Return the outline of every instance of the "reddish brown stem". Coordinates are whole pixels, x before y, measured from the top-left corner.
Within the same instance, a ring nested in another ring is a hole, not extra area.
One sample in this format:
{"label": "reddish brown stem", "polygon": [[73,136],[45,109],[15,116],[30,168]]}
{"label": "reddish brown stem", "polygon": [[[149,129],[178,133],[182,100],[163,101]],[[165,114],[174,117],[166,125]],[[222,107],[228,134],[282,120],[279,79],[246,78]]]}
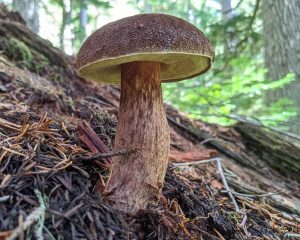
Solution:
{"label": "reddish brown stem", "polygon": [[118,156],[114,157],[107,189],[109,198],[116,209],[129,213],[134,213],[140,209],[146,208],[149,202],[155,200],[162,188],[168,162],[168,157],[170,141],[169,129],[162,100],[160,73],[160,63],[154,62],[133,62],[121,65],[121,96],[117,131],[117,135],[115,141],[115,149],[137,149],[136,152],[127,156]]}

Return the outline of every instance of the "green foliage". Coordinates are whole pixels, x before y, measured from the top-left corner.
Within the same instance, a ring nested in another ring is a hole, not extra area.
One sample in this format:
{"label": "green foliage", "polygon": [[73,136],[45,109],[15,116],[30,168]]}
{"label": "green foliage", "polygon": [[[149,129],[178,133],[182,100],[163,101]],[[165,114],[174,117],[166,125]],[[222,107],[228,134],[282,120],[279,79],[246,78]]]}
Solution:
{"label": "green foliage", "polygon": [[[260,17],[260,10],[259,1],[255,0],[243,0],[239,4],[232,12],[231,17],[225,19],[221,12],[221,1],[196,1],[186,0],[174,1],[170,0],[162,1],[157,0],[147,1],[130,1],[136,5],[141,12],[146,12],[150,9],[153,12],[160,12],[174,15],[184,18],[195,25],[205,33],[211,41],[215,47],[216,57],[211,70],[205,74],[196,78],[175,83],[163,85],[165,100],[174,105],[183,111],[189,113],[191,117],[199,117],[205,121],[226,125],[235,122],[229,117],[233,114],[245,115],[256,118],[265,118],[274,119],[274,123],[288,119],[296,114],[295,109],[290,100],[286,99],[281,99],[269,106],[265,105],[264,96],[266,92],[280,87],[294,80],[294,76],[289,74],[284,78],[277,81],[270,81],[265,79],[266,73],[263,62],[262,21]],[[214,2],[214,6],[211,6],[212,2]],[[219,8],[215,7],[219,4]]]}
{"label": "green foliage", "polygon": [[[269,90],[281,87],[295,79],[294,75],[290,74],[280,80],[274,81],[269,81],[265,80],[265,69],[261,68],[256,68],[252,61],[252,66],[247,64],[243,72],[236,73],[229,79],[219,79],[223,82],[207,82],[203,87],[201,79],[197,80],[170,84],[164,84],[164,92],[167,99],[173,104],[182,110],[188,113],[193,117],[199,117],[203,120],[209,122],[220,123],[226,125],[234,122],[229,116],[232,114],[251,116],[257,118],[270,118],[274,119],[274,123],[277,121],[283,121],[288,119],[296,114],[295,109],[292,104],[292,101],[288,99],[281,99],[269,106],[264,103],[264,94]],[[251,64],[251,61],[246,62]]]}

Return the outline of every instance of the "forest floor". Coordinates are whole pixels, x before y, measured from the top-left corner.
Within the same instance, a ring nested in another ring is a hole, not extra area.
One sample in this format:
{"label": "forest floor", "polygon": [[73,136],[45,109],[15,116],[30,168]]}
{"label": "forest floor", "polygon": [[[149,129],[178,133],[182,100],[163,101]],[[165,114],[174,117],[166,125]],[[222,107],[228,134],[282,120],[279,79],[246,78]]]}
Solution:
{"label": "forest floor", "polygon": [[298,166],[300,159],[300,143],[298,137],[286,136],[281,133],[242,118],[234,127],[224,127],[205,123],[190,119],[172,107],[166,106],[167,115],[171,132],[171,144],[170,161],[163,191],[157,202],[134,216],[117,213],[105,202],[105,198],[99,193],[105,186],[112,154],[130,154],[130,152],[114,152],[113,145],[116,128],[120,91],[118,87],[97,85],[78,77],[73,66],[73,59],[65,55],[49,43],[29,31],[18,14],[7,11],[6,7],[1,5],[0,10],[0,239],[203,239],[299,239],[300,229],[300,180]]}

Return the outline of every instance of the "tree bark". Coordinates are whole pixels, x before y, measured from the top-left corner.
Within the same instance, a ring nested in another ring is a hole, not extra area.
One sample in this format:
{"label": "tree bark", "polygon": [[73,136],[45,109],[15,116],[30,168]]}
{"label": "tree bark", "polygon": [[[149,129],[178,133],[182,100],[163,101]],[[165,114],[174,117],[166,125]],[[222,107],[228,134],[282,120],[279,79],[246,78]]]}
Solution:
{"label": "tree bark", "polygon": [[149,3],[147,2],[149,1],[146,1],[144,2],[145,6],[145,13],[152,13],[153,12],[153,8],[151,4]]}
{"label": "tree bark", "polygon": [[233,10],[231,4],[231,0],[221,0],[221,4],[222,20],[225,21],[226,21],[232,18],[234,14],[233,15]]}
{"label": "tree bark", "polygon": [[24,19],[29,27],[33,32],[38,33],[39,31],[39,1],[37,0],[13,0],[13,9],[14,11],[18,11]]}
{"label": "tree bark", "polygon": [[[295,73],[297,80],[279,89],[274,90],[267,93],[266,98],[267,105],[281,98],[288,98],[292,100],[297,109],[298,115],[293,121],[300,123],[300,42],[300,0],[265,0],[263,3],[263,14],[265,43],[265,64],[268,70],[267,77],[274,81],[283,77],[290,72]],[[296,125],[292,125],[290,131],[300,135],[300,127]]]}
{"label": "tree bark", "polygon": [[60,48],[63,50],[65,50],[65,31],[67,27],[68,26],[70,25],[72,18],[72,0],[69,0],[69,7],[67,10],[67,6],[64,0],[61,0],[62,14],[62,24],[61,24],[59,37],[60,43]]}
{"label": "tree bark", "polygon": [[82,0],[81,2],[80,17],[80,23],[79,38],[80,42],[83,42],[86,37],[86,28],[88,19],[87,14],[87,2],[86,0]]}
{"label": "tree bark", "polygon": [[265,128],[244,122],[245,123],[240,122],[234,126],[242,135],[248,150],[252,150],[256,154],[272,168],[278,171],[284,175],[284,176],[298,180],[300,180],[299,171],[300,173],[300,142],[296,140]]}
{"label": "tree bark", "polygon": [[121,96],[118,120],[117,135],[115,141],[115,149],[137,149],[136,152],[127,156],[117,156],[113,158],[113,163],[107,189],[109,198],[116,209],[129,213],[134,213],[141,209],[146,208],[149,202],[155,200],[162,188],[165,174],[167,169],[170,138],[169,129],[163,104],[161,87],[160,72],[160,63],[150,62],[133,62],[121,65]]}
{"label": "tree bark", "polygon": [[[231,4],[231,0],[221,0],[221,4],[222,20],[225,23],[229,21],[234,15],[234,13]],[[234,51],[235,51],[234,47],[232,43],[232,36],[228,34],[228,29],[226,29],[226,33],[227,37],[225,38],[224,39],[224,53],[225,57],[226,55],[231,56],[228,54],[230,54]]]}

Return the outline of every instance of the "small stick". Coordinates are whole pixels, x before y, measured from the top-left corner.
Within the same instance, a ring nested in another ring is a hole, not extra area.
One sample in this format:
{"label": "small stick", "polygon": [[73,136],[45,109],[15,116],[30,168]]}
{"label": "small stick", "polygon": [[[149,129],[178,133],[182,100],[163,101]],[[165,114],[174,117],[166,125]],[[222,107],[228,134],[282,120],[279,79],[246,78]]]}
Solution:
{"label": "small stick", "polygon": [[74,157],[74,161],[92,161],[99,160],[101,158],[109,158],[113,156],[123,155],[127,155],[135,152],[137,150],[135,149],[122,149],[111,152],[103,153],[99,153],[95,155],[89,156],[76,156]]}
{"label": "small stick", "polygon": [[[93,149],[89,149],[92,151],[95,147],[100,153],[105,153],[109,152],[109,151],[108,147],[104,144],[94,131],[85,120],[78,126],[80,137],[84,137],[88,138],[93,145]],[[86,146],[88,147],[90,148],[90,146]]]}
{"label": "small stick", "polygon": [[240,212],[240,210],[236,201],[231,190],[230,189],[225,176],[224,173],[222,166],[222,162],[221,164],[222,159],[220,158],[213,158],[211,159],[203,160],[195,162],[179,163],[173,163],[173,165],[178,166],[186,166],[198,164],[202,164],[212,162],[216,162],[217,164],[217,168],[221,176],[222,181],[226,191],[228,194],[235,208],[236,212]]}
{"label": "small stick", "polygon": [[8,195],[4,195],[6,196],[0,197],[0,202],[4,202],[10,199],[12,197]]}
{"label": "small stick", "polygon": [[[79,136],[81,141],[85,144],[92,153],[97,154],[95,153],[105,154],[109,153],[109,149],[108,148],[97,135],[94,131],[85,120],[79,125],[78,126]],[[107,168],[110,164],[112,160],[111,157],[106,157],[105,165]]]}
{"label": "small stick", "polygon": [[[39,201],[40,205],[40,206],[33,211],[30,215],[28,215],[22,225],[13,230],[11,235],[6,239],[8,240],[12,240],[17,238],[22,232],[30,227],[34,222],[39,220],[40,218],[43,221],[46,209],[46,207],[43,199],[41,193],[37,190],[35,190],[35,193]],[[40,234],[41,229],[39,229],[36,231]]]}
{"label": "small stick", "polygon": [[234,197],[229,187],[226,179],[224,174],[222,166],[221,161],[218,157],[216,160],[218,170],[221,176],[222,181],[226,190],[228,193],[229,197],[230,197],[235,208],[236,212],[240,212],[240,210]]}
{"label": "small stick", "polygon": [[240,227],[244,227],[246,223],[247,219],[247,214],[245,214],[242,221],[239,225]]}
{"label": "small stick", "polygon": [[282,239],[285,239],[283,240],[287,239],[294,238],[292,239],[296,238],[300,239],[300,234],[292,233],[286,233],[284,234]]}
{"label": "small stick", "polygon": [[[275,195],[277,195],[283,193],[284,191],[271,192],[263,194],[246,194],[233,191],[231,191],[233,195],[252,198],[258,197],[256,198],[269,197]],[[226,192],[228,191],[223,191]]]}
{"label": "small stick", "polygon": [[171,163],[175,166],[185,166],[194,165],[208,163],[213,162],[217,162],[215,161],[219,158],[212,158],[210,159],[202,160],[189,162],[179,163]]}

